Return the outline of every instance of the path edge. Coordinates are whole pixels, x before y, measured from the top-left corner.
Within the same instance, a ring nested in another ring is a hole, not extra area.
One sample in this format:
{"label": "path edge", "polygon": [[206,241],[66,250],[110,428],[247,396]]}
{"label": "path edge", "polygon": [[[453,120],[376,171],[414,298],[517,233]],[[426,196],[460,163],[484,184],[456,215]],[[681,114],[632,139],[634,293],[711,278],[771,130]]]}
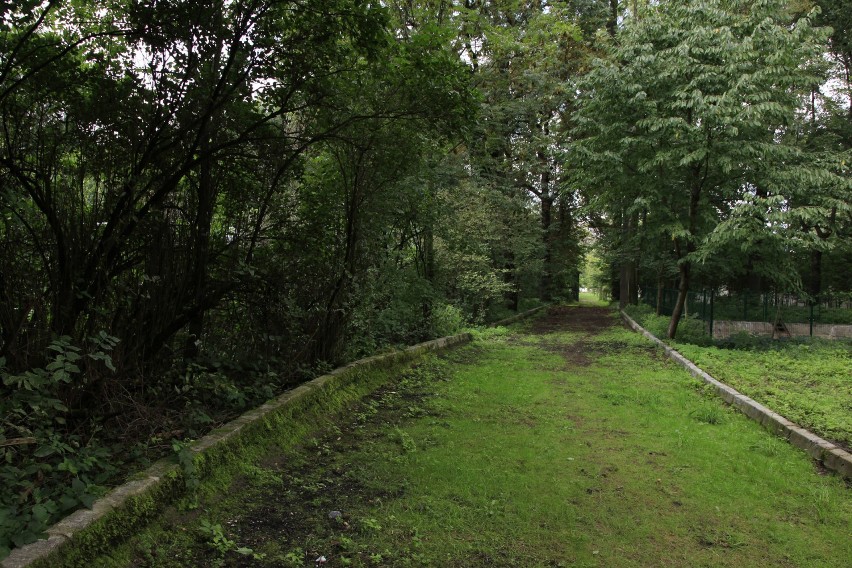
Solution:
{"label": "path edge", "polygon": [[[90,558],[109,549],[112,544],[129,537],[150,521],[168,504],[187,494],[182,469],[173,460],[166,458],[155,463],[94,502],[92,508],[75,511],[46,530],[47,538],[14,549],[0,564],[0,568],[36,568],[62,566],[85,566]],[[242,450],[260,435],[282,427],[283,422],[297,420],[330,399],[335,407],[364,394],[356,387],[359,382],[369,382],[368,372],[399,367],[417,360],[429,353],[440,352],[471,342],[474,337],[469,333],[463,333],[417,344],[404,349],[369,357],[350,363],[287,391],[205,435],[188,447],[201,478],[206,477],[218,465],[237,457]]]}
{"label": "path edge", "polygon": [[619,310],[623,321],[632,329],[640,333],[663,349],[668,357],[685,369],[694,377],[710,385],[717,395],[753,420],[759,423],[771,432],[785,439],[793,445],[803,450],[811,457],[827,468],[838,473],[847,479],[852,480],[852,454],[805,429],[711,376],[677,351],[645,329],[630,317],[624,310]]}

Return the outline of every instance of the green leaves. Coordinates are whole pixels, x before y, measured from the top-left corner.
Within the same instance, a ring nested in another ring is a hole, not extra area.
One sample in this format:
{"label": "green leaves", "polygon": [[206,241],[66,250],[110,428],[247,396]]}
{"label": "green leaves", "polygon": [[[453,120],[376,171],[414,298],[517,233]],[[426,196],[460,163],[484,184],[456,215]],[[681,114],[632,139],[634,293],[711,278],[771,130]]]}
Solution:
{"label": "green leaves", "polygon": [[[72,344],[70,337],[62,336],[53,341],[47,349],[50,358],[45,366],[14,375],[9,373],[0,365],[3,386],[10,387],[7,395],[0,399],[0,484],[9,490],[0,493],[0,558],[13,546],[19,546],[36,540],[47,526],[81,505],[90,507],[99,492],[98,484],[103,483],[114,471],[109,453],[97,444],[94,434],[84,442],[78,434],[64,432],[66,406],[60,399],[60,393],[72,390],[82,382],[80,364],[86,360],[82,349]],[[112,341],[104,334],[99,334],[95,342],[107,346]]]}
{"label": "green leaves", "polygon": [[[788,194],[795,175],[795,186],[814,188],[816,178],[825,178],[826,171],[801,154],[795,167],[808,169],[812,181],[805,181],[802,171],[793,173],[788,142],[776,136],[794,124],[801,90],[819,81],[821,51],[826,32],[812,27],[808,16],[789,24],[782,2],[707,1],[666,3],[644,15],[641,21],[629,20],[619,36],[620,44],[610,50],[610,63],[597,64],[580,86],[582,104],[579,112],[576,151],[595,190],[606,184],[597,202],[615,212],[626,196],[652,196],[658,205],[647,207],[646,224],[679,220],[684,231],[669,233],[673,239],[695,244],[702,259],[709,257],[703,240],[712,234],[713,244],[732,234],[727,216],[736,217],[735,204],[745,200],[751,187],[777,187],[780,194]],[[772,226],[763,226],[758,232],[773,231]],[[786,189],[775,180],[786,178]]]}

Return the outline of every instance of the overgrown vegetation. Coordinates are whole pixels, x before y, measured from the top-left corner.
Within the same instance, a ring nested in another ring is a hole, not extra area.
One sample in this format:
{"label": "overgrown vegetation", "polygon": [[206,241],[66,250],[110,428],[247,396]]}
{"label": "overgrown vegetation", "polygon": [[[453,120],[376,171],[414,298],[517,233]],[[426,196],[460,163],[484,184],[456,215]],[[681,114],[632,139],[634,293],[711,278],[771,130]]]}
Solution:
{"label": "overgrown vegetation", "polygon": [[[288,387],[341,363],[385,348],[446,334],[548,297],[571,295],[570,282],[541,276],[558,264],[575,273],[577,227],[557,219],[543,227],[535,198],[519,184],[498,183],[494,168],[481,165],[485,141],[514,143],[514,132],[474,128],[481,104],[464,50],[468,36],[504,26],[500,10],[450,9],[443,3],[323,1],[84,2],[20,2],[0,8],[0,410],[0,477],[7,488],[0,501],[0,556],[43,533],[43,529],[75,506],[89,504],[98,487],[173,450],[174,441],[194,437]],[[527,11],[549,20],[540,7]],[[485,56],[495,50],[479,42]],[[555,196],[556,178],[546,190]]]}
{"label": "overgrown vegetation", "polygon": [[[132,542],[91,564],[95,566],[183,566],[206,562],[217,542],[226,541],[228,552],[220,557],[224,566],[520,566],[553,566],[758,565],[842,566],[851,552],[847,538],[852,502],[840,477],[817,475],[809,458],[703,391],[697,382],[657,353],[641,335],[613,327],[617,322],[607,311],[590,314],[590,308],[563,308],[562,314],[519,326],[533,332],[497,329],[443,358],[431,358],[341,413],[332,424],[289,452],[271,451],[234,480],[230,489],[209,490],[198,514],[172,511]],[[252,550],[253,560],[235,551],[239,547]]]}
{"label": "overgrown vegetation", "polygon": [[843,1],[713,0],[666,2],[599,0],[255,0],[21,1],[0,6],[0,413],[0,480],[10,489],[0,499],[0,557],[128,473],[277,393],[348,360],[491,321],[547,301],[577,300],[584,257],[593,247],[596,271],[583,279],[619,291],[622,303],[634,302],[639,278],[671,286],[804,292],[811,302],[826,292],[849,293],[851,100],[848,10]]}

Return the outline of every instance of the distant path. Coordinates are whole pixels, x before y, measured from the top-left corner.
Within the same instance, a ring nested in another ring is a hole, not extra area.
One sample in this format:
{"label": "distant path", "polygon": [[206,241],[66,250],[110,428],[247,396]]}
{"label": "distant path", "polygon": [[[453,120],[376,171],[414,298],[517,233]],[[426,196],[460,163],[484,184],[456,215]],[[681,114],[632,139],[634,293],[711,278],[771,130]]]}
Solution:
{"label": "distant path", "polygon": [[570,331],[583,332],[589,334],[597,334],[608,329],[613,326],[612,310],[608,308],[577,306],[552,306],[547,309],[543,315],[535,319],[531,328],[532,333],[541,334],[557,331]]}

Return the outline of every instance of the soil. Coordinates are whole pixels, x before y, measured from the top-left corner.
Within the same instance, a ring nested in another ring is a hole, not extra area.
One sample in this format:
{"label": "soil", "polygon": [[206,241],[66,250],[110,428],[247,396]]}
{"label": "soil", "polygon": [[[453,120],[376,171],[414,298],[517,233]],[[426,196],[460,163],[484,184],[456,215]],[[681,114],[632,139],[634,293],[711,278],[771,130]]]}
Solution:
{"label": "soil", "polygon": [[[265,542],[277,542],[281,551],[303,555],[305,565],[321,565],[312,561],[326,554],[339,555],[346,552],[344,537],[349,534],[354,538],[365,528],[349,517],[346,512],[365,502],[379,503],[401,497],[405,492],[405,486],[373,486],[362,483],[358,465],[348,463],[348,449],[375,442],[368,424],[401,424],[409,418],[426,415],[438,419],[441,413],[429,408],[428,401],[434,388],[433,382],[447,380],[442,376],[431,375],[424,381],[404,384],[404,377],[381,387],[345,411],[336,427],[326,431],[294,452],[274,452],[263,460],[261,465],[281,479],[281,483],[272,482],[255,489],[254,493],[246,492],[241,515],[224,526],[227,537],[254,550],[262,550]],[[246,555],[228,554],[222,560],[222,567],[252,567],[270,565]],[[337,532],[342,538],[322,548],[312,548],[317,536]],[[232,490],[246,489],[251,483],[240,476],[232,482]]]}
{"label": "soil", "polygon": [[532,334],[543,334],[566,331],[573,332],[584,332],[590,335],[595,335],[613,326],[612,311],[608,308],[601,308],[566,306],[550,306],[545,314],[535,320],[531,328]]}
{"label": "soil", "polygon": [[617,324],[612,315],[612,311],[607,308],[601,308],[566,306],[551,306],[544,315],[535,320],[530,330],[532,334],[543,335],[560,332],[579,332],[585,334],[583,338],[571,343],[558,342],[551,344],[543,344],[544,348],[561,354],[565,359],[568,366],[586,367],[592,363],[596,354],[614,352],[628,348],[626,344],[619,342],[591,342],[586,339],[596,336]]}

